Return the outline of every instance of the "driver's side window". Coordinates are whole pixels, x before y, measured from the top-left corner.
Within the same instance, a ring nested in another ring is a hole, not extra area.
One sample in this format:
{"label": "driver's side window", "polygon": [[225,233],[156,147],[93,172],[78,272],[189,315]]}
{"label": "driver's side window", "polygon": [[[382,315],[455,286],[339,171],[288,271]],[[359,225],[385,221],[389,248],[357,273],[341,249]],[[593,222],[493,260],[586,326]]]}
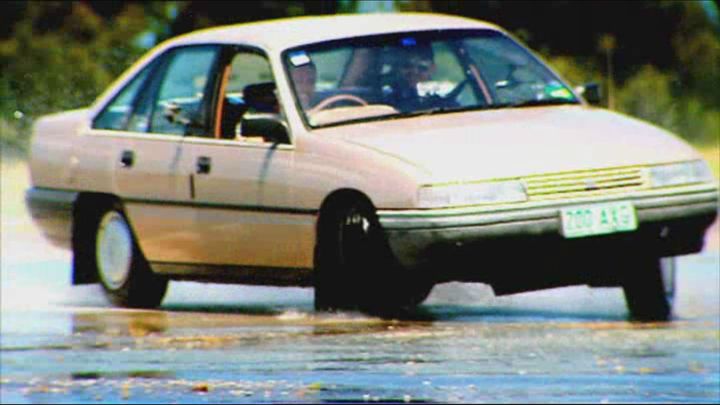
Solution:
{"label": "driver's side window", "polygon": [[211,75],[219,50],[218,46],[198,46],[178,49],[171,55],[152,107],[149,132],[165,134],[194,135],[205,135],[207,118],[207,101],[213,85]]}

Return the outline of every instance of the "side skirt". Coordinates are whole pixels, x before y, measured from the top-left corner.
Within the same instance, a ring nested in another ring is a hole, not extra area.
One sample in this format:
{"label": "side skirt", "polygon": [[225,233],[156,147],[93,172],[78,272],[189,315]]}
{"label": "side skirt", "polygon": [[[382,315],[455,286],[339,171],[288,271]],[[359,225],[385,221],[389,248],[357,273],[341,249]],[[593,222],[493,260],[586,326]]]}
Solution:
{"label": "side skirt", "polygon": [[313,270],[305,268],[283,268],[225,265],[213,265],[185,263],[151,262],[151,267],[155,273],[166,276],[172,280],[232,284],[262,285],[294,287],[308,287],[313,286]]}

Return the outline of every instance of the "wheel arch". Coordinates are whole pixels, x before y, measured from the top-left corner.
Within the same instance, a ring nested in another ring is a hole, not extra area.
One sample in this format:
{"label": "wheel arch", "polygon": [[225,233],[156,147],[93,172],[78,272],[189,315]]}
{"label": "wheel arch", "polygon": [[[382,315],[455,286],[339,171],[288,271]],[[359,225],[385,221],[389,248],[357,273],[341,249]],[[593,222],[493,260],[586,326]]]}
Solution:
{"label": "wheel arch", "polygon": [[[377,207],[368,195],[356,189],[344,188],[332,192],[322,202],[317,221],[317,232],[314,255],[315,265],[315,307],[320,310],[331,309],[357,309],[373,311],[385,311],[416,306],[427,298],[435,282],[418,274],[412,275],[399,265],[388,243],[382,227],[377,218]],[[362,228],[366,239],[359,245],[361,250],[349,255],[350,259],[346,259],[344,247],[338,245],[334,246],[331,240],[334,236],[332,232],[334,221],[350,218],[345,216],[344,208],[351,208],[354,216],[358,211],[369,214],[370,228]],[[365,294],[357,295],[356,288],[365,292],[372,290],[373,294]],[[363,269],[359,274],[357,269]]]}
{"label": "wheel arch", "polygon": [[318,249],[321,239],[324,235],[328,226],[329,212],[351,202],[360,200],[369,203],[375,210],[375,205],[369,196],[358,189],[352,188],[341,188],[333,191],[324,198],[320,206],[315,226],[315,243],[314,262],[317,267],[318,253]]}
{"label": "wheel arch", "polygon": [[369,196],[361,191],[353,188],[342,188],[334,191],[327,195],[321,204],[318,213],[318,218],[316,224],[316,239],[318,239],[323,227],[325,224],[324,220],[327,218],[327,213],[331,210],[353,201],[363,200],[371,205],[375,210],[375,205]]}

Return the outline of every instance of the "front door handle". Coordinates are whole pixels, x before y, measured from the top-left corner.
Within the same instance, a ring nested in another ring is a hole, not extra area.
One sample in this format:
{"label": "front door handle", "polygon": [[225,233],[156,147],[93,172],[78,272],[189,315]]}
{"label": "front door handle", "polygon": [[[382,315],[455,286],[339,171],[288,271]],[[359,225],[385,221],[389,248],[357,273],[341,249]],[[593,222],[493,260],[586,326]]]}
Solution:
{"label": "front door handle", "polygon": [[135,155],[133,151],[129,150],[124,150],[121,155],[120,162],[122,167],[125,168],[129,168],[133,166],[134,162]]}
{"label": "front door handle", "polygon": [[211,171],[211,158],[204,156],[200,156],[197,161],[196,170],[197,174],[209,174]]}

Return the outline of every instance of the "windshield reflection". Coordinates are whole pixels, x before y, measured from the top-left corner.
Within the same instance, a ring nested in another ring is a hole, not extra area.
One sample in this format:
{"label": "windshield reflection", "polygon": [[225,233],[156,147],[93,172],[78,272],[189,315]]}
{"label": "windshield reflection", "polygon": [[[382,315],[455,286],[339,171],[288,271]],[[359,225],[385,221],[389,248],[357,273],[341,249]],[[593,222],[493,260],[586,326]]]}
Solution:
{"label": "windshield reflection", "polygon": [[483,109],[508,108],[579,103],[573,91],[528,51],[504,34],[490,30],[446,30],[363,37],[323,43],[291,49],[284,53],[284,58],[296,99],[308,124],[313,128],[362,121]]}

